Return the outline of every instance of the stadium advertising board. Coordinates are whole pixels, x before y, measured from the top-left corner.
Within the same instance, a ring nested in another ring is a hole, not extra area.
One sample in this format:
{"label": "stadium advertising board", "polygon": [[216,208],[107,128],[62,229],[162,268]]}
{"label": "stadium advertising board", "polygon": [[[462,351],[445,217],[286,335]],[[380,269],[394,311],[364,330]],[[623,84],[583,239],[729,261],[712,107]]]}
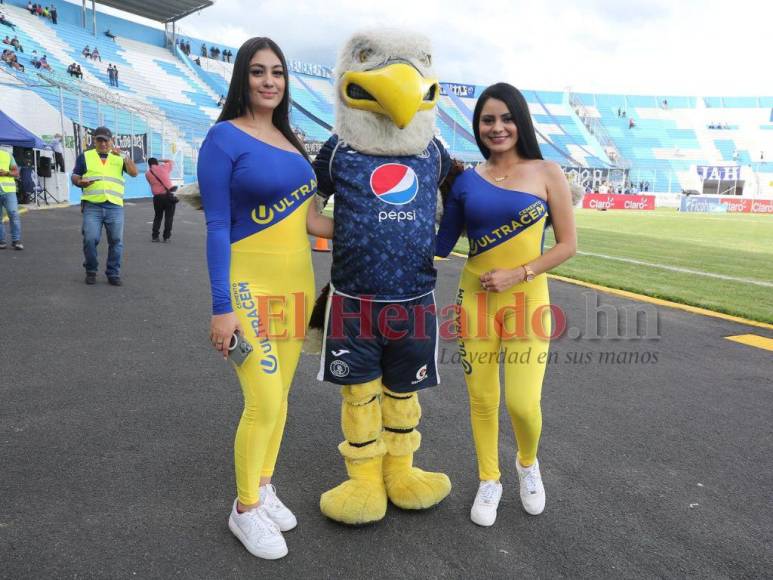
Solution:
{"label": "stadium advertising board", "polygon": [[700,165],[696,166],[696,170],[702,181],[738,181],[740,178],[740,166],[708,166]]}
{"label": "stadium advertising board", "polygon": [[444,96],[453,95],[464,97],[474,98],[475,94],[475,86],[471,85],[451,83],[440,83],[440,94]]}
{"label": "stadium advertising board", "polygon": [[317,64],[307,63],[297,60],[291,60],[287,62],[291,71],[298,73],[332,79],[333,77],[331,68]]}
{"label": "stadium advertising board", "polygon": [[628,181],[628,170],[616,168],[593,168],[583,167],[561,166],[569,182],[579,184],[586,190],[589,188],[595,191],[603,184],[614,185],[622,185]]}
{"label": "stadium advertising board", "polygon": [[651,195],[600,194],[586,194],[583,198],[582,207],[588,209],[595,209],[606,210],[610,209],[623,210],[655,210],[655,196]]}
{"label": "stadium advertising board", "polygon": [[[147,133],[135,134],[125,134],[113,133],[113,144],[124,152],[130,151],[132,160],[136,163],[143,163],[146,161],[147,143]],[[76,155],[80,155],[84,151],[94,147],[93,136],[94,128],[83,126],[77,123],[73,122]]]}
{"label": "stadium advertising board", "polygon": [[682,196],[680,207],[680,211],[687,212],[720,213],[748,213],[773,215],[773,199],[761,199],[733,197],[710,196]]}
{"label": "stadium advertising board", "polygon": [[305,149],[308,155],[314,157],[318,154],[322,147],[324,143],[320,141],[306,139],[304,138],[302,142]]}

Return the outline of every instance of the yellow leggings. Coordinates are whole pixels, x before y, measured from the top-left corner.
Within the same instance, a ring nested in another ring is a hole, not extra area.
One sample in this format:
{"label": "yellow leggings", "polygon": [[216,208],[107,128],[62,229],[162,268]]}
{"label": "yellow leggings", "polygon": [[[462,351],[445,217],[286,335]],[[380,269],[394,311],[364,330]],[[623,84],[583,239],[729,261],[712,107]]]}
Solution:
{"label": "yellow leggings", "polygon": [[479,279],[480,274],[465,267],[461,277],[458,300],[463,312],[459,348],[470,400],[471,423],[478,461],[479,476],[481,480],[498,480],[500,476],[498,451],[500,388],[500,362],[504,364],[505,401],[515,434],[518,450],[517,456],[523,467],[533,464],[536,458],[542,423],[540,401],[543,380],[547,361],[551,323],[548,311],[549,299],[546,275],[540,275],[531,282],[518,285],[500,293],[482,291]]}
{"label": "yellow leggings", "polygon": [[309,248],[286,254],[271,254],[231,250],[231,291],[232,303],[245,335],[254,350],[236,371],[244,395],[244,407],[235,437],[235,466],[238,497],[241,504],[250,505],[259,502],[259,482],[261,477],[269,477],[273,474],[286,422],[289,389],[300,357],[303,337],[314,300],[314,281]]}

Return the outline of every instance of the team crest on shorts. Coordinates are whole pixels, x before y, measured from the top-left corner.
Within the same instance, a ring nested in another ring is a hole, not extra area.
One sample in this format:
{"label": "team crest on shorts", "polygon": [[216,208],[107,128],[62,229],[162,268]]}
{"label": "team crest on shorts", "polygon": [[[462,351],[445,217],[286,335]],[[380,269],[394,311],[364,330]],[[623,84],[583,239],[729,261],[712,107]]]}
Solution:
{"label": "team crest on shorts", "polygon": [[416,380],[412,381],[411,385],[412,384],[417,384],[424,380],[427,376],[427,369],[428,365],[426,364],[421,367],[420,367],[416,373]]}
{"label": "team crest on shorts", "polygon": [[336,359],[330,363],[330,371],[332,375],[336,377],[341,378],[345,377],[349,375],[350,369],[347,363],[339,359]]}

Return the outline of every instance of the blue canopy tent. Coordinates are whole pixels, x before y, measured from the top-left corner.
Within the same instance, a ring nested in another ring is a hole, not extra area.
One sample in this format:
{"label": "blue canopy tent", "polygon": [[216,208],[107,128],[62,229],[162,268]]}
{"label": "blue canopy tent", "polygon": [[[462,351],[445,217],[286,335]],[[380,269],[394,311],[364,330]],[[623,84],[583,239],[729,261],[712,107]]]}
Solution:
{"label": "blue canopy tent", "polygon": [[7,145],[31,148],[42,150],[49,150],[52,148],[34,134],[13,120],[0,109],[0,145]]}
{"label": "blue canopy tent", "polygon": [[[42,187],[38,186],[34,168],[38,166],[39,150],[51,150],[51,147],[34,134],[16,122],[0,109],[0,145],[29,148],[36,150],[35,155],[35,167],[20,167],[20,175],[22,186],[22,191],[33,194],[37,205],[42,199],[47,205],[49,195],[54,201],[58,201],[45,187],[45,179]],[[58,181],[56,185],[58,191]]]}

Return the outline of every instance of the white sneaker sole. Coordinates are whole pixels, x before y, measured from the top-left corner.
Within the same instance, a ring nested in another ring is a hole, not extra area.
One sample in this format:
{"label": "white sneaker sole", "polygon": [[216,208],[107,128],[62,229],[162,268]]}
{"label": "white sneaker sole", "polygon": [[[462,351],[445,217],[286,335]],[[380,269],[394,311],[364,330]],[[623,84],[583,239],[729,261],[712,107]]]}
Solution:
{"label": "white sneaker sole", "polygon": [[535,516],[539,515],[543,513],[545,508],[545,504],[543,500],[541,507],[540,505],[531,505],[527,506],[527,504],[522,500],[522,506],[525,512],[531,516]]}
{"label": "white sneaker sole", "polygon": [[478,519],[475,514],[471,511],[470,517],[472,522],[479,526],[484,527],[489,527],[493,526],[496,521],[496,513],[491,521]]}
{"label": "white sneaker sole", "polygon": [[288,550],[287,545],[268,548],[259,548],[252,545],[249,542],[239,526],[234,522],[232,517],[229,516],[228,524],[231,531],[240,541],[248,552],[250,552],[253,556],[264,559],[273,560],[282,558],[288,554]]}

